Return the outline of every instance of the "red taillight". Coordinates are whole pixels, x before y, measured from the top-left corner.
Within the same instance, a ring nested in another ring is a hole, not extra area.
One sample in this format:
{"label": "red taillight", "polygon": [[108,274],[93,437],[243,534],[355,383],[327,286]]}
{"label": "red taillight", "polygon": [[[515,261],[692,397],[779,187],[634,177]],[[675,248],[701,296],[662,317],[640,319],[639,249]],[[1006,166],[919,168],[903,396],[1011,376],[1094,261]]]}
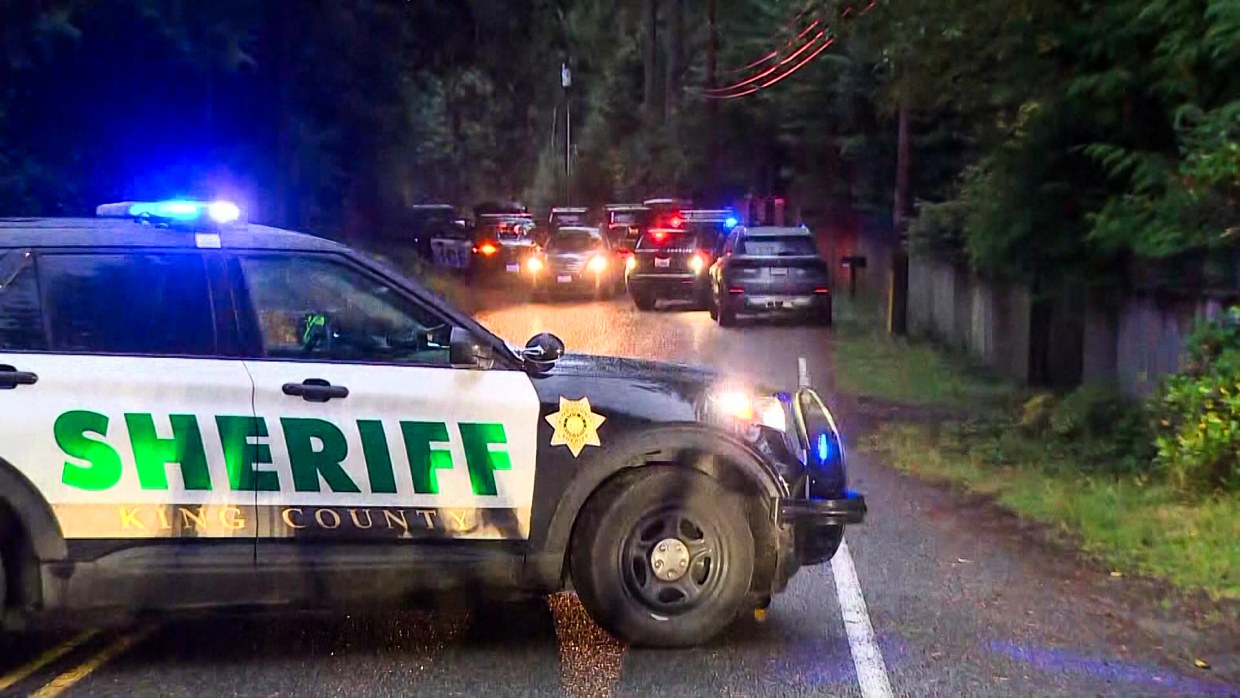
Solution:
{"label": "red taillight", "polygon": [[650,234],[655,242],[660,243],[664,242],[667,238],[667,233],[662,231],[655,231]]}
{"label": "red taillight", "polygon": [[829,289],[825,287],[819,287],[814,289],[814,294],[825,294],[829,293]]}
{"label": "red taillight", "polygon": [[493,244],[489,242],[485,242],[476,248],[476,251],[485,256],[493,256],[499,249]]}
{"label": "red taillight", "polygon": [[681,216],[677,215],[673,215],[669,220],[670,227],[675,228],[679,228],[683,225],[683,220]]}
{"label": "red taillight", "polygon": [[744,292],[743,287],[735,286],[731,286],[728,290],[730,294],[743,294]]}

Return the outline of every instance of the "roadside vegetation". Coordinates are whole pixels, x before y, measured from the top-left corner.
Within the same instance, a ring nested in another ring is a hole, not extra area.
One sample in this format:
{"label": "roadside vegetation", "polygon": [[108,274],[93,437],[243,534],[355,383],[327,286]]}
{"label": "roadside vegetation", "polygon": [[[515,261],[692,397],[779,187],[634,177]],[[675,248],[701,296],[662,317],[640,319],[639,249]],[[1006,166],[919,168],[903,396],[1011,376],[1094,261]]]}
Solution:
{"label": "roadside vegetation", "polygon": [[930,481],[949,483],[986,496],[1019,515],[1042,523],[1118,574],[1136,574],[1161,579],[1186,592],[1203,591],[1216,601],[1240,601],[1240,310],[1201,328],[1193,335],[1183,371],[1168,378],[1146,402],[1136,401],[1106,387],[1086,386],[1066,395],[1026,394],[928,346],[887,339],[871,311],[843,303],[835,352],[841,392],[896,404],[943,408],[937,417],[887,420],[865,438],[861,447],[908,474]]}

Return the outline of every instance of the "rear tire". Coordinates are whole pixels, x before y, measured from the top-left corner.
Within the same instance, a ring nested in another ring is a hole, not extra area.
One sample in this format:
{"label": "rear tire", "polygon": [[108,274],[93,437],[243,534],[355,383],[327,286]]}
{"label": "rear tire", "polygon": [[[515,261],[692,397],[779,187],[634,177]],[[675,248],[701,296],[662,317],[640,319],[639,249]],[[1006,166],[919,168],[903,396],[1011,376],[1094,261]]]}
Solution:
{"label": "rear tire", "polygon": [[721,300],[719,304],[718,313],[718,322],[720,327],[733,327],[737,326],[738,322],[736,310],[731,304]]}
{"label": "rear tire", "polygon": [[643,311],[650,311],[654,309],[656,304],[656,299],[646,294],[634,291],[632,295],[634,303],[638,310]]}
{"label": "rear tire", "polygon": [[[712,478],[694,470],[672,466],[650,466],[619,477],[591,496],[576,525],[570,548],[570,573],[581,601],[594,620],[615,637],[636,646],[681,647],[697,645],[712,638],[732,622],[744,607],[755,566],[754,537],[745,516],[735,516],[747,506],[744,497],[728,490]],[[685,568],[678,578],[670,581],[656,577],[656,564],[665,564],[664,570]]]}
{"label": "rear tire", "polygon": [[829,303],[826,307],[817,311],[814,315],[813,319],[815,324],[826,327],[831,327],[833,324],[833,304]]}
{"label": "rear tire", "polygon": [[708,311],[710,319],[717,322],[719,317],[718,304],[718,298],[712,295],[708,304]]}

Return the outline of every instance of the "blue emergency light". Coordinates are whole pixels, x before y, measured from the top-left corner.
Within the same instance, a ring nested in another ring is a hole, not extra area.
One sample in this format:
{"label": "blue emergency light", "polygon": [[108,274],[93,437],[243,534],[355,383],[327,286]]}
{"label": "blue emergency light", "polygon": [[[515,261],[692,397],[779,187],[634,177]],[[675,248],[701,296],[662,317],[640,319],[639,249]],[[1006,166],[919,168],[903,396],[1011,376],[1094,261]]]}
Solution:
{"label": "blue emergency light", "polygon": [[739,220],[734,216],[730,216],[725,219],[724,224],[726,228],[730,229],[735,227],[739,224]]}
{"label": "blue emergency light", "polygon": [[196,223],[224,225],[240,222],[241,210],[235,203],[223,200],[207,201],[182,200],[181,199],[150,202],[125,202],[99,205],[96,212],[97,217],[116,218],[128,218],[168,223]]}

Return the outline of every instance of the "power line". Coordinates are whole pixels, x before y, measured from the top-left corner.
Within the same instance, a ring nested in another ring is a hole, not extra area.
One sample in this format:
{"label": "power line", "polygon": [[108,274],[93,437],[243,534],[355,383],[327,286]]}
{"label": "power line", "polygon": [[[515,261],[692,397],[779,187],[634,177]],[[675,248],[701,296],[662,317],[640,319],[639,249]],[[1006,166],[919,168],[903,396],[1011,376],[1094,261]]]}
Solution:
{"label": "power line", "polygon": [[[776,58],[780,55],[780,50],[776,49],[756,60],[742,67],[724,71],[726,73],[730,74],[743,72],[757,67]],[[798,41],[820,24],[820,20],[814,20],[811,24],[785,43],[784,48],[790,47],[797,41]],[[792,22],[795,23],[804,14],[802,13]]]}
{"label": "power line", "polygon": [[[835,42],[834,36],[827,36],[829,29],[823,29],[775,65],[745,79],[721,88],[708,88],[700,91],[704,96],[713,99],[730,99],[745,96],[777,84],[802,68],[817,57]],[[774,75],[779,69],[811,49],[809,54],[780,74]],[[847,20],[855,10],[855,6],[850,5],[842,10],[840,14],[841,19]],[[821,23],[816,19],[808,28],[800,33],[793,41],[801,38]],[[772,59],[771,53],[766,56],[748,67],[758,67]],[[858,13],[864,15],[874,8],[877,2],[873,0]],[[773,57],[778,57],[780,51],[775,51]],[[822,44],[814,46],[826,37]],[[805,13],[801,12],[794,21]]]}
{"label": "power line", "polygon": [[770,87],[780,82],[805,66],[832,45],[835,41],[835,37],[830,37],[798,63],[783,73],[760,84],[738,93],[723,95],[710,94],[705,96],[715,99],[732,99],[748,95]]}
{"label": "power line", "polygon": [[810,48],[817,42],[825,36],[825,31],[819,31],[815,36],[806,42],[795,51],[771,67],[747,79],[722,88],[709,88],[702,91],[710,95],[732,91],[763,79],[778,70],[783,66],[796,58]]}

